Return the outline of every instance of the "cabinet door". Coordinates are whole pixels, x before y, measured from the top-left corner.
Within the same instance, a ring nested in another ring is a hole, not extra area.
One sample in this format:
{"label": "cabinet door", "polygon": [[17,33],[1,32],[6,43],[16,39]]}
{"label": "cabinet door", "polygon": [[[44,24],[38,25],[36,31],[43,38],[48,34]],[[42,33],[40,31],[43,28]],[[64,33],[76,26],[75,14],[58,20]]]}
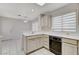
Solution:
{"label": "cabinet door", "polygon": [[39,45],[38,46],[39,48],[43,46],[43,39],[41,38],[38,39]]}
{"label": "cabinet door", "polygon": [[41,17],[40,21],[41,31],[50,31],[51,29],[51,17],[48,15],[44,15],[42,16]]}
{"label": "cabinet door", "polygon": [[62,43],[62,54],[65,55],[77,55],[77,46],[65,43]]}
{"label": "cabinet door", "polygon": [[36,39],[28,39],[27,46],[28,53],[29,52],[33,51],[41,47],[40,43],[40,39],[38,38],[34,38]]}
{"label": "cabinet door", "polygon": [[35,49],[41,48],[40,47],[40,45],[39,40],[41,39],[37,38],[35,40]]}
{"label": "cabinet door", "polygon": [[79,54],[79,40],[78,42],[78,56]]}
{"label": "cabinet door", "polygon": [[43,46],[47,48],[48,50],[49,48],[49,38],[45,38],[47,37],[43,38]]}

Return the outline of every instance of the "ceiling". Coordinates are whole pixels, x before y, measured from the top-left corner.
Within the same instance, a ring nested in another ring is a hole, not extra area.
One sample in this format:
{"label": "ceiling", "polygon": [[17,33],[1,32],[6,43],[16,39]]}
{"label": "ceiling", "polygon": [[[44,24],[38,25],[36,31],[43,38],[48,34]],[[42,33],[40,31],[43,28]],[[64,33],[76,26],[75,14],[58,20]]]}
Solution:
{"label": "ceiling", "polygon": [[46,4],[42,6],[38,5],[35,3],[0,3],[0,16],[13,18],[25,20],[32,20],[39,16],[41,14],[46,12],[53,11],[68,4],[69,3],[46,3]]}

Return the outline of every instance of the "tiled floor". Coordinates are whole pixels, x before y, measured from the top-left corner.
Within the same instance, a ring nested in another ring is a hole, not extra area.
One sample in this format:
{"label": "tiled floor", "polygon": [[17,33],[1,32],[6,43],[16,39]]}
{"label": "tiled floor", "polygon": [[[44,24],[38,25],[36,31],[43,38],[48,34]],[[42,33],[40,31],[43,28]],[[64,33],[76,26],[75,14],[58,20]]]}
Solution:
{"label": "tiled floor", "polygon": [[44,48],[41,49],[35,52],[30,54],[31,55],[56,55],[52,53]]}

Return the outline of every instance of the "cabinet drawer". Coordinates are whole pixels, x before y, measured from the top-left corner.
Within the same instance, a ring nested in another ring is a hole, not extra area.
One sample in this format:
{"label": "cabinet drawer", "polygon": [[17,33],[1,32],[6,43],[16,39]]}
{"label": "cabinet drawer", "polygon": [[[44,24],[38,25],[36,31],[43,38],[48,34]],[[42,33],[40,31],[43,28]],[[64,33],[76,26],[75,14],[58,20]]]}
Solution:
{"label": "cabinet drawer", "polygon": [[37,35],[27,36],[27,39],[31,39],[40,38],[49,38],[49,36],[47,35],[41,34],[43,35]]}
{"label": "cabinet drawer", "polygon": [[27,39],[32,39],[41,38],[43,36],[39,35],[34,35],[32,36],[28,36]]}
{"label": "cabinet drawer", "polygon": [[65,43],[62,43],[62,55],[77,55],[77,46]]}
{"label": "cabinet drawer", "polygon": [[63,38],[62,41],[63,42],[75,45],[77,45],[77,41],[72,39],[69,39]]}

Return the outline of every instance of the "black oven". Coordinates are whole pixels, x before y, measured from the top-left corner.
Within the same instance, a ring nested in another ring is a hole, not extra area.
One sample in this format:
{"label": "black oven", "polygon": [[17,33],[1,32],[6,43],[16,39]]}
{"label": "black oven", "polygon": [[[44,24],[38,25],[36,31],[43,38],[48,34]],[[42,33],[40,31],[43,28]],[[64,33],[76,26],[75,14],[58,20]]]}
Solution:
{"label": "black oven", "polygon": [[62,53],[62,45],[61,38],[59,37],[53,36],[49,36],[49,50],[53,53],[57,55],[61,55]]}

